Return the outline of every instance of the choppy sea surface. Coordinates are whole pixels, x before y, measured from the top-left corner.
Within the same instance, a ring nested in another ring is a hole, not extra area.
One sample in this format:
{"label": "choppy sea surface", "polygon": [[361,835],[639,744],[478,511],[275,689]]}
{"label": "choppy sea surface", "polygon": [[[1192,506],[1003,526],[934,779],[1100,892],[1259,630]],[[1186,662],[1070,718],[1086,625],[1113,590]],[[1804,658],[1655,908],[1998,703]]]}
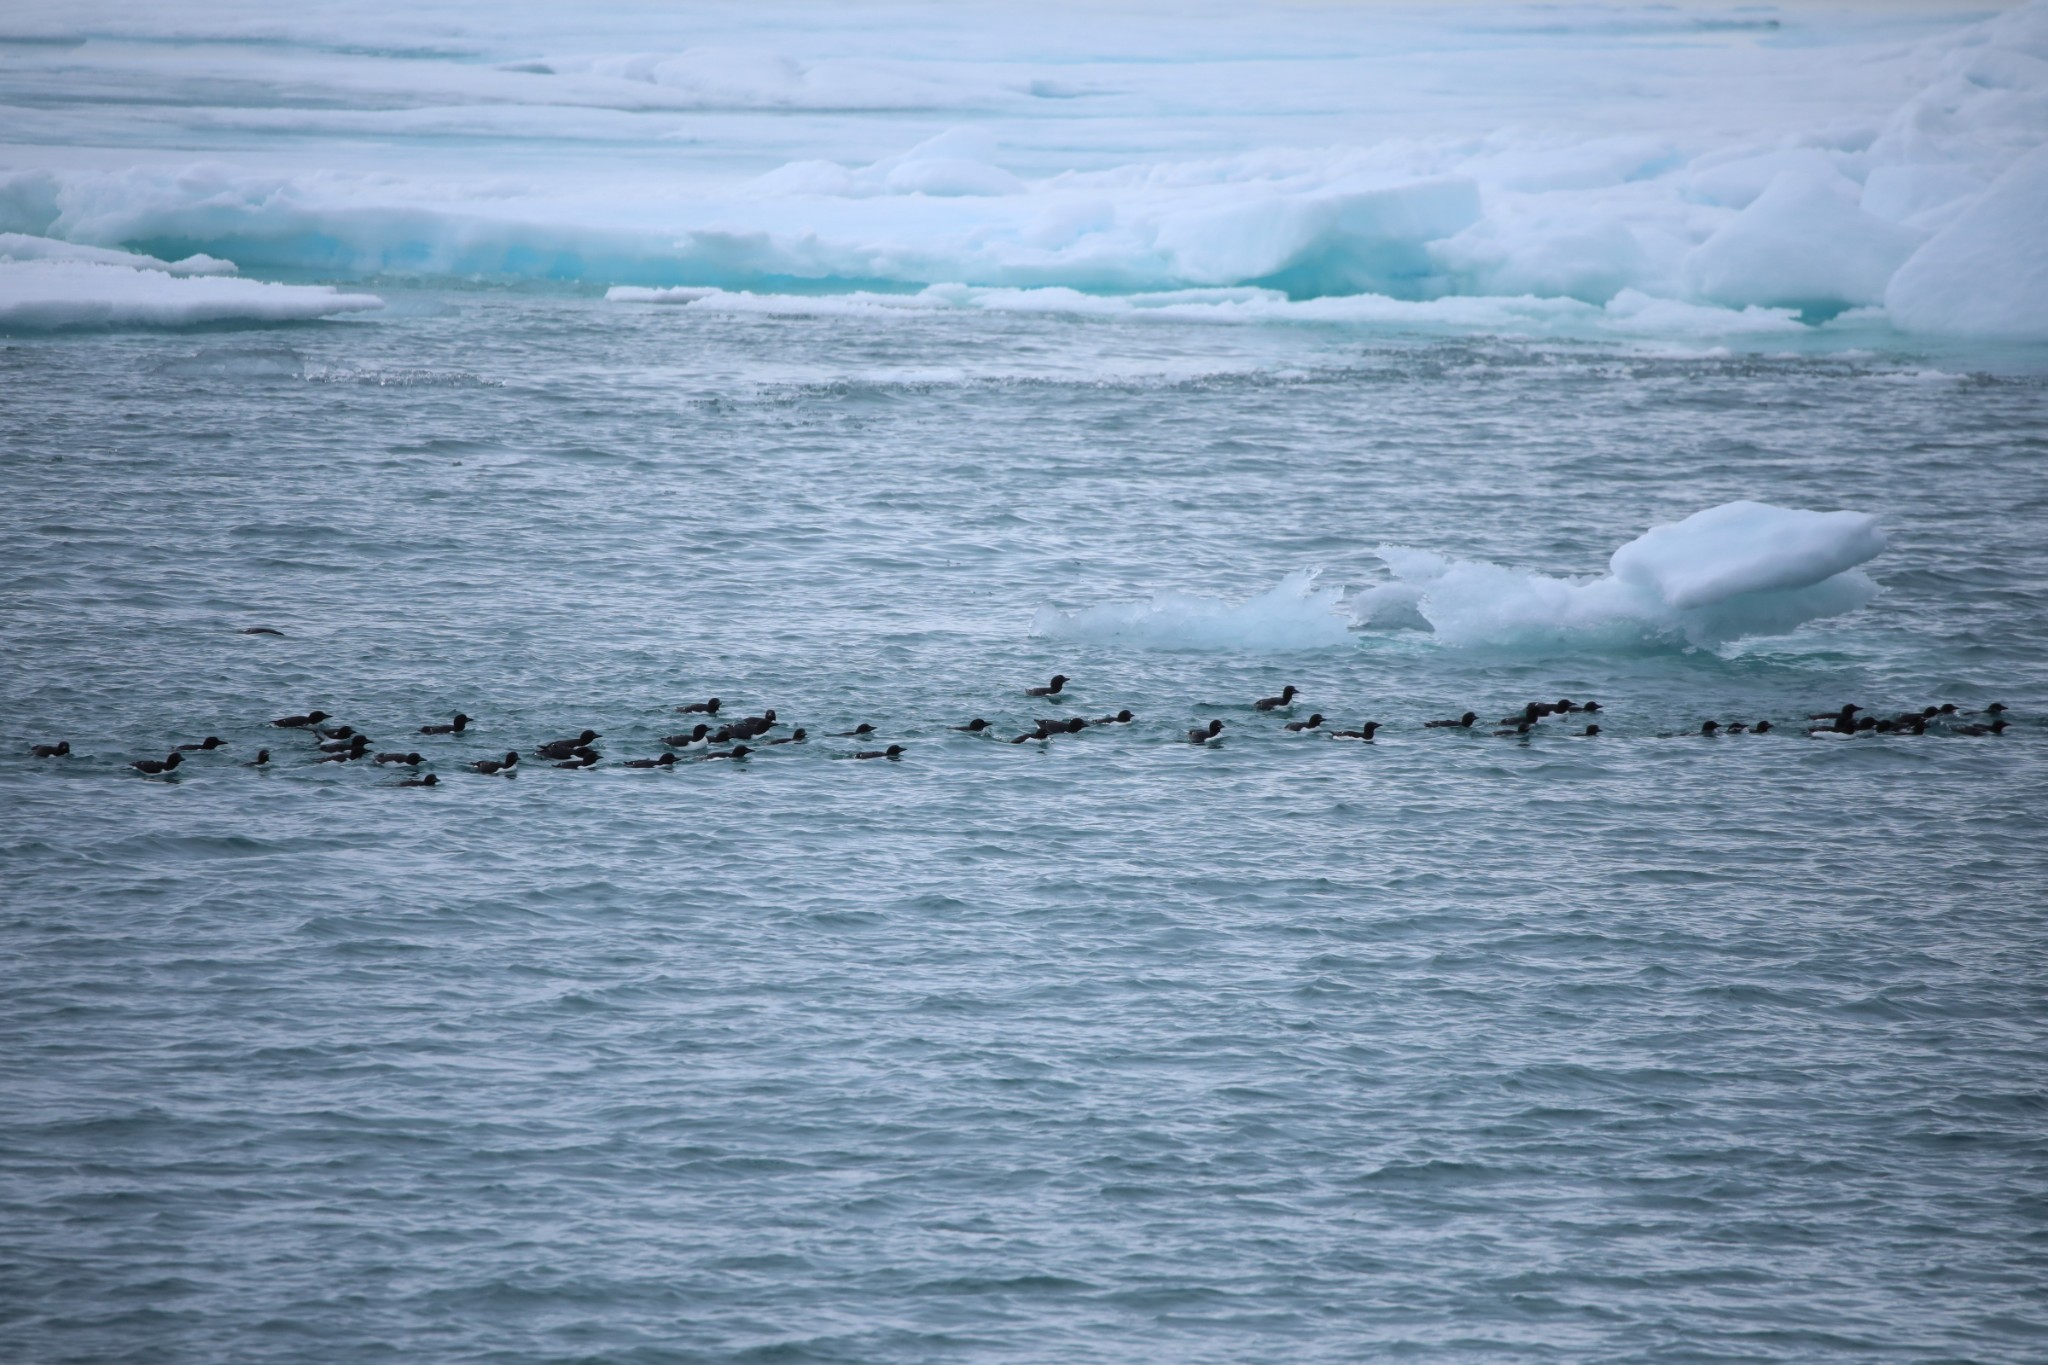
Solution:
{"label": "choppy sea surface", "polygon": [[[2037,352],[1745,352],[1329,328],[971,314],[750,316],[612,304],[583,293],[395,287],[373,319],[267,329],[12,338],[0,346],[0,803],[0,1097],[0,1353],[15,1361],[450,1361],[2039,1360],[2048,1349],[2048,853],[2040,815],[2048,774],[2048,384]],[[1296,649],[1253,628],[1140,641],[1039,628],[1105,603],[1250,600],[1304,569],[1349,599],[1384,581],[1383,543],[1573,578],[1646,528],[1734,498],[1879,513],[1890,536],[1872,606],[1780,636],[1716,644],[1569,630],[1455,647],[1397,620]],[[704,695],[810,734],[741,762],[631,771]],[[1808,740],[1801,718],[1852,700],[1881,713],[1942,702],[2012,707],[2005,734]],[[314,764],[311,739],[264,724],[313,707],[428,760],[441,785],[410,790],[370,763]],[[1603,704],[1599,738],[1428,731],[1421,721],[1563,695]],[[605,766],[484,778],[467,761],[595,729]],[[1125,709],[1133,722],[1017,746],[948,728]],[[1387,727],[1370,747],[1282,730],[1313,711]],[[211,734],[228,741],[163,782],[124,767]],[[1779,734],[1699,738],[1706,718],[1780,721]],[[900,761],[847,759],[863,721]],[[414,733],[459,709],[477,718],[461,738]],[[1299,704],[1263,717],[1249,703],[1290,682]],[[1074,679],[1058,702],[1021,695],[1056,671]]]}

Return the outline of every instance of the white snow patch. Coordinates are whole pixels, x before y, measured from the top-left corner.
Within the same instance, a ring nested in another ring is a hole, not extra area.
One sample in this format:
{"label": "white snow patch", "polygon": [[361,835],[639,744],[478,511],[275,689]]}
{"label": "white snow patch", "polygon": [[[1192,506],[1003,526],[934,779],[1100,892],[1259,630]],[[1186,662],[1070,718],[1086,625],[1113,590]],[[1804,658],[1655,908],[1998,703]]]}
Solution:
{"label": "white snow patch", "polygon": [[134,326],[166,327],[225,321],[280,322],[306,320],[382,307],[382,300],[370,295],[341,293],[329,286],[284,285],[234,278],[179,276],[160,270],[74,259],[58,260],[0,261],[0,327],[29,330]]}

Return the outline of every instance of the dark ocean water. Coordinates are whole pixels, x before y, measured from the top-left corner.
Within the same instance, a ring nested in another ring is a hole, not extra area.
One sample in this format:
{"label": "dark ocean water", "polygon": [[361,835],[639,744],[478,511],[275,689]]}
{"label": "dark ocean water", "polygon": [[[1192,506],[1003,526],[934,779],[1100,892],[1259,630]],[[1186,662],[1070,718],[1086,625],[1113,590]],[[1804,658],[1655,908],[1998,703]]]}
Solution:
{"label": "dark ocean water", "polygon": [[[2048,863],[2041,811],[2048,789],[2048,367],[2033,353],[1786,355],[1046,317],[709,317],[539,293],[396,290],[377,320],[275,330],[18,338],[0,344],[0,804],[0,1356],[19,1362],[1784,1360],[2036,1361],[2048,1354]],[[1879,513],[1890,535],[1873,606],[1793,633],[1706,648],[1600,632],[1454,649],[1417,630],[1359,630],[1331,648],[1159,648],[1033,634],[1034,615],[1175,593],[1241,602],[1306,567],[1350,591],[1380,582],[1383,542],[1573,577],[1649,526],[1734,499]],[[592,727],[609,762],[658,752],[680,702],[712,694],[811,732],[745,763],[479,777],[465,762]],[[2002,737],[1696,737],[1702,718],[1797,720],[1849,700],[1883,713],[1941,702],[2014,708]],[[432,762],[440,788],[399,790],[393,770],[311,762],[311,741],[263,723],[313,706]],[[1421,720],[1565,695],[1603,702],[1599,739],[1425,732]],[[1309,710],[1388,727],[1372,747],[1288,734],[1247,704],[1291,681]],[[947,727],[1130,708],[1138,719],[1045,744],[996,744]],[[229,743],[158,782],[124,767],[212,733]],[[866,721],[903,759],[862,763],[833,733]],[[1066,707],[1020,695],[1057,670],[1074,677]],[[413,733],[459,708],[478,719],[460,739]],[[1213,716],[1228,726],[1213,749],[1180,738]]]}

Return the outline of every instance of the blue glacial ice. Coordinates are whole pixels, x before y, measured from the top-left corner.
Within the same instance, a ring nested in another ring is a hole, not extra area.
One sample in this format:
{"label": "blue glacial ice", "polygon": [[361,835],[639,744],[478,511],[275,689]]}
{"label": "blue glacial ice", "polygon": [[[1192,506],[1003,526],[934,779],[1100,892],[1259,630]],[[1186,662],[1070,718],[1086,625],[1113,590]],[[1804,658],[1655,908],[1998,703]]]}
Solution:
{"label": "blue glacial ice", "polygon": [[[1512,6],[1239,7],[958,13],[914,6],[755,8],[715,3],[675,12],[597,5],[568,23],[552,6],[397,6],[378,0],[307,17],[224,0],[170,8],[107,1],[21,8],[0,89],[13,125],[0,171],[0,232],[175,261],[207,256],[271,280],[540,280],[612,288],[618,302],[668,301],[732,309],[790,296],[915,297],[925,306],[1117,312],[1223,321],[1285,320],[1656,337],[1790,335],[1842,314],[1915,333],[2048,340],[2048,235],[2039,230],[2048,179],[2048,0],[1982,18],[1933,4],[1851,12],[1788,8],[1765,22],[1726,4],[1529,10]],[[0,265],[0,317],[58,316],[67,284],[79,289],[77,319],[132,320],[105,301],[129,289],[168,322],[172,295],[274,318],[287,296],[202,285],[191,272],[30,271],[19,252]]]}

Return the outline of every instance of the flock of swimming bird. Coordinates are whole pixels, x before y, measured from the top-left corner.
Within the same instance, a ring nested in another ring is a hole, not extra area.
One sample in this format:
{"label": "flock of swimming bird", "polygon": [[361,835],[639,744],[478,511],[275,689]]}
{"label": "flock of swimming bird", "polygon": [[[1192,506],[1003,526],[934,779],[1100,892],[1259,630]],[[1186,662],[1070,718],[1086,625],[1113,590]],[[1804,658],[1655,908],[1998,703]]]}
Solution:
{"label": "flock of swimming bird", "polygon": [[[765,747],[807,743],[809,735],[800,725],[776,736],[780,723],[774,708],[735,720],[719,720],[723,702],[715,697],[675,707],[676,713],[705,717],[686,730],[663,738],[664,749],[657,756],[626,759],[613,766],[634,769],[672,769],[686,752],[696,761],[742,762]],[[1808,737],[1836,739],[1887,734],[1923,735],[1933,730],[1964,736],[1997,736],[2007,728],[2005,704],[1993,702],[1980,713],[1944,703],[1885,717],[1870,715],[1857,703],[1806,716]],[[330,713],[313,710],[269,721],[271,728],[304,733],[316,742],[314,762],[343,764],[367,759],[377,766],[394,766],[407,772],[397,786],[432,787],[440,783],[437,774],[417,771],[430,761],[425,753],[408,749],[379,751],[368,736],[345,723],[329,727]],[[1497,737],[1526,738],[1539,726],[1559,718],[1578,716],[1582,728],[1567,732],[1574,738],[1598,738],[1602,727],[1586,718],[1603,713],[1600,703],[1562,698],[1554,702],[1531,701],[1493,726],[1482,725],[1476,712],[1423,722],[1423,729],[1490,732]],[[603,736],[586,727],[578,735],[550,740],[528,749],[529,759],[572,770],[596,767],[604,756],[591,746]],[[1010,744],[1043,742],[1096,727],[1131,723],[1134,713],[1127,709],[1093,719],[1077,716],[1037,720],[1031,730],[1009,737]],[[177,746],[162,759],[137,759],[128,766],[146,777],[172,777],[189,754],[211,754],[230,745],[215,735]],[[1352,730],[1325,729],[1326,716],[1319,712],[1283,723],[1285,732],[1372,743],[1382,723],[1369,720]],[[1705,737],[1774,733],[1771,720],[1723,722],[1708,718],[1695,733]],[[513,749],[502,756],[470,761],[466,766],[478,775],[510,777],[520,769],[523,754]],[[1255,714],[1291,713],[1299,690],[1289,683],[1279,693],[1250,703]],[[449,722],[421,725],[417,733],[428,736],[464,735],[473,718],[457,712]],[[1024,688],[1026,697],[1063,703],[1068,676],[1055,674],[1046,685]],[[1226,722],[1214,719],[1185,733],[1189,744],[1206,745],[1222,738]],[[840,754],[856,760],[899,760],[906,751],[901,744]],[[35,759],[62,759],[72,753],[68,740],[31,746]],[[878,728],[862,723],[830,737],[872,742]],[[986,736],[996,727],[979,716],[952,730]],[[244,768],[271,767],[271,750],[262,747]]]}

